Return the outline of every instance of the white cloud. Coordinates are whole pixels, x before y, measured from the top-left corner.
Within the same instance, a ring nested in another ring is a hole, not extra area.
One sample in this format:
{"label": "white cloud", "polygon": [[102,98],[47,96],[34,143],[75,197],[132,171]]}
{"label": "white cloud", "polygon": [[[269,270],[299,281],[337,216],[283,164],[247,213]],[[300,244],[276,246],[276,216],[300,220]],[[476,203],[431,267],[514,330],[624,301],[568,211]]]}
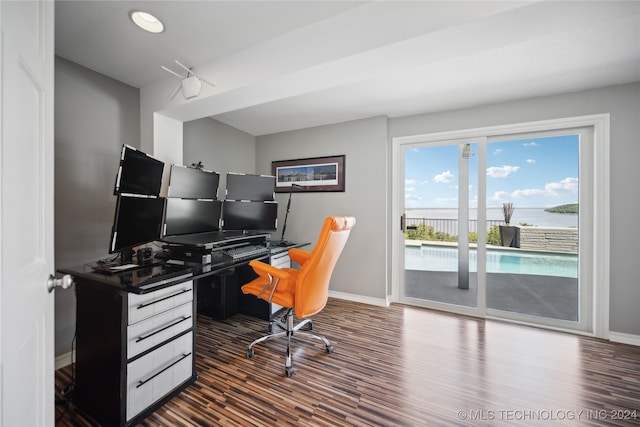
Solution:
{"label": "white cloud", "polygon": [[511,174],[516,172],[519,170],[519,166],[512,166],[504,165],[502,166],[496,166],[487,168],[487,175],[494,178],[504,178]]}
{"label": "white cloud", "polygon": [[415,187],[405,187],[405,191],[406,193],[411,192],[413,192],[415,189]]}
{"label": "white cloud", "polygon": [[478,206],[478,202],[477,195],[469,200],[469,204],[470,208],[477,208]]}
{"label": "white cloud", "polygon": [[414,194],[406,194],[405,192],[405,207],[410,208],[420,207],[422,204],[422,197],[419,196]]}
{"label": "white cloud", "polygon": [[497,149],[492,153],[495,155],[499,155],[504,151],[501,149]]}
{"label": "white cloud", "polygon": [[456,205],[458,201],[457,197],[452,197],[450,198],[437,198],[436,197],[435,202],[437,206],[456,206]]}
{"label": "white cloud", "polygon": [[509,194],[507,192],[503,191],[500,191],[496,192],[487,198],[487,202],[490,204],[506,202],[509,198]]}
{"label": "white cloud", "polygon": [[537,143],[534,141],[531,142],[525,143],[524,142],[523,146],[528,147],[538,147],[543,145]]}
{"label": "white cloud", "polygon": [[574,194],[578,192],[579,188],[579,183],[578,178],[568,177],[558,182],[549,183],[545,184],[544,189],[531,189],[517,190],[511,193],[512,197],[517,198],[527,198],[552,197],[557,198],[569,194]]}
{"label": "white cloud", "polygon": [[561,181],[556,183],[549,183],[545,185],[545,191],[551,196],[555,197],[559,197],[568,194],[577,193],[579,188],[578,178],[567,177]]}
{"label": "white cloud", "polygon": [[453,181],[454,176],[451,172],[451,171],[447,170],[447,171],[441,173],[437,175],[433,178],[433,181],[437,183],[448,183]]}
{"label": "white cloud", "polygon": [[526,163],[533,164],[537,163],[536,162],[536,160],[534,159],[526,159]]}
{"label": "white cloud", "polygon": [[511,193],[512,197],[517,198],[534,198],[547,196],[545,190],[541,189],[525,189],[523,190],[517,190]]}
{"label": "white cloud", "polygon": [[405,179],[405,185],[411,185],[416,183],[416,180],[414,179]]}

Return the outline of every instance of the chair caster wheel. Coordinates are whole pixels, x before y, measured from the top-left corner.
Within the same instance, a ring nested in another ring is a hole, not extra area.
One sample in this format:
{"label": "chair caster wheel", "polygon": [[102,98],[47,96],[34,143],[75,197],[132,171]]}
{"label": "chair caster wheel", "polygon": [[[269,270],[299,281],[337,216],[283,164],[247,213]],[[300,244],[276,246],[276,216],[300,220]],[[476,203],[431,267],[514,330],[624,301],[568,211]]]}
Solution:
{"label": "chair caster wheel", "polygon": [[251,348],[247,350],[247,356],[248,358],[252,358],[254,356],[254,352],[253,348]]}
{"label": "chair caster wheel", "polygon": [[309,322],[308,325],[308,330],[311,331],[313,330],[313,322]]}
{"label": "chair caster wheel", "polygon": [[294,373],[295,371],[293,367],[285,367],[285,372],[287,377],[291,377]]}
{"label": "chair caster wheel", "polygon": [[332,345],[328,345],[330,346],[326,346],[326,352],[330,354],[331,352],[332,354],[334,350],[334,346]]}

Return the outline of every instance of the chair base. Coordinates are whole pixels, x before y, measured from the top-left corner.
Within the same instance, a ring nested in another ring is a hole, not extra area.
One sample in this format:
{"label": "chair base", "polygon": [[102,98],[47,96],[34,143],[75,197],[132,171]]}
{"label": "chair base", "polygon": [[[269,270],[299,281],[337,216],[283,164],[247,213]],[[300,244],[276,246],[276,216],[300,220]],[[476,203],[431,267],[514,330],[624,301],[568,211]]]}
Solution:
{"label": "chair base", "polygon": [[299,330],[307,325],[309,331],[313,329],[313,323],[311,319],[305,319],[294,326],[294,321],[293,308],[290,308],[282,318],[277,321],[271,323],[269,327],[270,333],[273,329],[273,326],[277,326],[283,330],[263,336],[251,342],[248,347],[247,352],[247,357],[251,358],[254,354],[254,345],[277,338],[283,337],[287,338],[285,369],[285,375],[292,376],[295,370],[292,365],[291,344],[291,338],[295,336],[298,337],[312,338],[324,342],[326,353],[332,353],[334,349],[333,345],[323,336],[313,334],[305,331]]}

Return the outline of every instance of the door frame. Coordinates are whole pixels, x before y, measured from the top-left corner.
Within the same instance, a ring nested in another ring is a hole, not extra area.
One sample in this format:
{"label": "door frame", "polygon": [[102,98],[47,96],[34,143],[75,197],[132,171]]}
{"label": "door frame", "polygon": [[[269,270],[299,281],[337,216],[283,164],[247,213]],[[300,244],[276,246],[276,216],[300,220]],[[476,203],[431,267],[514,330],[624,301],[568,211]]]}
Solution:
{"label": "door frame", "polygon": [[[609,325],[610,215],[610,200],[609,196],[610,180],[610,114],[605,114],[590,115],[459,130],[398,137],[392,137],[392,188],[392,218],[400,218],[404,210],[404,171],[402,157],[403,153],[402,146],[406,144],[424,143],[471,138],[514,135],[571,128],[589,127],[593,129],[593,139],[592,152],[588,154],[593,163],[591,173],[593,192],[590,202],[594,228],[588,250],[597,262],[593,262],[587,271],[589,277],[580,279],[590,280],[593,304],[590,329],[585,332],[559,327],[531,323],[515,319],[500,319],[518,323],[607,339],[609,338]],[[392,242],[391,277],[391,302],[400,302],[400,287],[404,270],[404,254],[403,233],[393,220],[391,233]],[[479,309],[454,306],[446,307],[442,304],[424,304],[425,307],[454,312],[460,314],[491,318],[481,306]]]}

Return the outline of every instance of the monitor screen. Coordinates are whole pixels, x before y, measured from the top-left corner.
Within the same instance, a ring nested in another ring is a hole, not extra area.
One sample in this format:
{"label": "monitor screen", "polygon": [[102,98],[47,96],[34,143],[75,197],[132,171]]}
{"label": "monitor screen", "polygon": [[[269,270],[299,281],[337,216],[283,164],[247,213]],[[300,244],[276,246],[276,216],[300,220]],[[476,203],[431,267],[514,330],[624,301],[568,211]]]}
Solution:
{"label": "monitor screen", "polygon": [[110,253],[113,253],[144,244],[159,239],[162,226],[165,198],[140,197],[124,195],[120,195],[117,199],[115,216],[111,234]]}
{"label": "monitor screen", "polygon": [[277,217],[278,203],[271,201],[243,201],[225,200],[223,206],[223,230],[232,230],[275,231],[277,228]]}
{"label": "monitor screen", "polygon": [[275,188],[275,176],[267,175],[254,175],[246,174],[228,173],[226,187],[226,199],[235,200],[246,200],[269,201],[274,200]]}
{"label": "monitor screen", "polygon": [[219,173],[177,165],[173,164],[171,168],[168,195],[169,197],[193,199],[217,199],[217,194],[219,182]]}
{"label": "monitor screen", "polygon": [[123,145],[120,162],[116,178],[114,190],[114,195],[123,194],[130,194],[151,195],[156,196],[160,194],[164,166],[164,162],[156,159],[128,145]]}
{"label": "monitor screen", "polygon": [[186,199],[168,198],[166,203],[165,222],[163,235],[165,236],[208,232],[220,230],[220,223],[222,202],[215,200],[202,200]]}

